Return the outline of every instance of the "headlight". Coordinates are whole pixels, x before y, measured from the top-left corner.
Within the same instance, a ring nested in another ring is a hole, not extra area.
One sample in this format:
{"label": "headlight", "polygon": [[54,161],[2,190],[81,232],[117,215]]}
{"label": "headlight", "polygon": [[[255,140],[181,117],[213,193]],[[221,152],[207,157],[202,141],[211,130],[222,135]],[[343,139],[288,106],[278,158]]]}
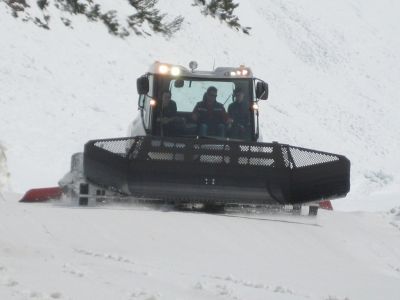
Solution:
{"label": "headlight", "polygon": [[156,100],[152,99],[151,99],[149,103],[151,107],[155,107],[157,103]]}
{"label": "headlight", "polygon": [[158,70],[160,74],[166,74],[169,70],[168,66],[164,65],[160,65]]}
{"label": "headlight", "polygon": [[178,67],[175,66],[171,68],[171,75],[176,76],[180,75],[181,71]]}

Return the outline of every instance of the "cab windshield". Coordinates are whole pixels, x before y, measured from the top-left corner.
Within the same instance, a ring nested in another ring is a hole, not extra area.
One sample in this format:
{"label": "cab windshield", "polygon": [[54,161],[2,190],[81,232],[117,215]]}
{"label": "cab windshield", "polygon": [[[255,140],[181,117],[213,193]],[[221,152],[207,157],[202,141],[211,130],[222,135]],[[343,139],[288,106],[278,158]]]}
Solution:
{"label": "cab windshield", "polygon": [[156,112],[153,125],[157,134],[167,136],[196,136],[237,139],[244,140],[251,140],[254,126],[254,117],[251,109],[252,105],[252,79],[232,79],[214,80],[194,78],[181,78],[179,79],[160,76],[157,87],[158,95],[153,95],[157,102],[156,108]]}

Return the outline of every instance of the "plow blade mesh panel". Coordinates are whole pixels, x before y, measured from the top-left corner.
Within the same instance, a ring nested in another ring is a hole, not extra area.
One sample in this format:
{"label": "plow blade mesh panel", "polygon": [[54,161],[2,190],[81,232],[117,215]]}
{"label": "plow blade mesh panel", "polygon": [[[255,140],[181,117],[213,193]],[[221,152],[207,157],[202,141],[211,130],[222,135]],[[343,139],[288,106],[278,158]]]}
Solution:
{"label": "plow blade mesh panel", "polygon": [[297,203],[344,196],[349,190],[350,163],[344,156],[276,143],[258,143],[217,140],[139,136],[131,138],[121,138],[91,141],[85,145],[84,163],[85,173],[89,180],[97,184],[123,191],[127,194],[175,199],[188,199],[192,201],[199,199],[210,201],[230,201],[242,203]]}

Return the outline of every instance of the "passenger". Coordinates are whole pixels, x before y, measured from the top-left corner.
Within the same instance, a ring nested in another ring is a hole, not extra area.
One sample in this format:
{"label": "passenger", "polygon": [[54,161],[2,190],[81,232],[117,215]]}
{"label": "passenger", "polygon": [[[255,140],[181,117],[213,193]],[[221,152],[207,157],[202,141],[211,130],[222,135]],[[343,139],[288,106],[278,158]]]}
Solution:
{"label": "passenger", "polygon": [[162,127],[162,134],[166,136],[171,136],[176,135],[177,131],[177,107],[176,102],[171,99],[171,91],[164,91],[162,95],[162,101],[158,119],[157,120],[160,124],[160,130]]}
{"label": "passenger", "polygon": [[203,97],[202,101],[197,103],[192,113],[192,117],[195,122],[197,122],[198,128],[198,134],[201,136],[214,136],[225,137],[226,133],[225,125],[231,123],[232,121],[229,117],[223,105],[216,101],[217,95],[217,88],[211,85],[207,90]]}
{"label": "passenger", "polygon": [[228,113],[230,117],[233,121],[232,125],[230,129],[229,135],[231,138],[242,139],[250,139],[250,110],[249,103],[247,99],[245,99],[245,93],[241,88],[237,88],[234,92],[234,102],[229,105],[228,109]]}

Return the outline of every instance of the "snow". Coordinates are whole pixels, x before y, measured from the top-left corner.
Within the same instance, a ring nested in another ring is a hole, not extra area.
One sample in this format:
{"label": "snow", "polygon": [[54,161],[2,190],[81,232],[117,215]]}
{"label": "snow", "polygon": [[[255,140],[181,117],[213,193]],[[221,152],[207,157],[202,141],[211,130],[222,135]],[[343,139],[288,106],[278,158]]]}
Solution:
{"label": "snow", "polygon": [[[32,23],[13,18],[5,2],[0,3],[0,299],[319,299],[323,300],[366,299],[400,299],[400,140],[398,79],[400,75],[400,36],[398,32],[399,1],[345,0],[334,1],[256,0],[240,1],[238,12],[242,25],[253,27],[250,37],[228,29],[217,20],[205,17],[189,2],[173,0],[159,2],[160,10],[185,17],[182,30],[168,40],[161,36],[117,38],[108,34],[104,24],[88,22],[84,17],[60,13],[51,1],[49,6],[50,30],[40,29]],[[28,205],[17,202],[23,192],[33,187],[53,186],[69,169],[71,155],[82,150],[85,142],[91,139],[124,136],[129,123],[137,114],[136,80],[156,60],[186,65],[192,60],[198,61],[200,69],[210,69],[214,66],[250,66],[256,75],[270,84],[270,100],[260,103],[263,141],[274,141],[346,155],[352,162],[351,191],[347,198],[333,201],[334,212],[321,211],[317,218],[265,215],[226,216],[150,210],[132,206],[106,206],[81,209],[64,203]],[[126,1],[100,2],[109,7],[125,13]],[[34,1],[26,1],[32,8],[31,15],[43,18]],[[65,27],[58,16],[67,15],[73,28]]]}
{"label": "snow", "polygon": [[5,152],[6,150],[4,146],[3,146],[0,141],[0,192],[8,186],[9,176],[9,174],[7,168],[7,164]]}
{"label": "snow", "polygon": [[0,226],[0,299],[211,299],[398,299],[400,292],[400,227],[399,210],[388,213],[357,213],[321,211],[318,217],[273,215],[212,215],[196,213],[151,210],[133,206],[108,206],[81,208],[69,206],[65,203],[33,204],[19,204],[16,195],[6,194],[6,201],[0,202],[0,217],[4,226]]}

